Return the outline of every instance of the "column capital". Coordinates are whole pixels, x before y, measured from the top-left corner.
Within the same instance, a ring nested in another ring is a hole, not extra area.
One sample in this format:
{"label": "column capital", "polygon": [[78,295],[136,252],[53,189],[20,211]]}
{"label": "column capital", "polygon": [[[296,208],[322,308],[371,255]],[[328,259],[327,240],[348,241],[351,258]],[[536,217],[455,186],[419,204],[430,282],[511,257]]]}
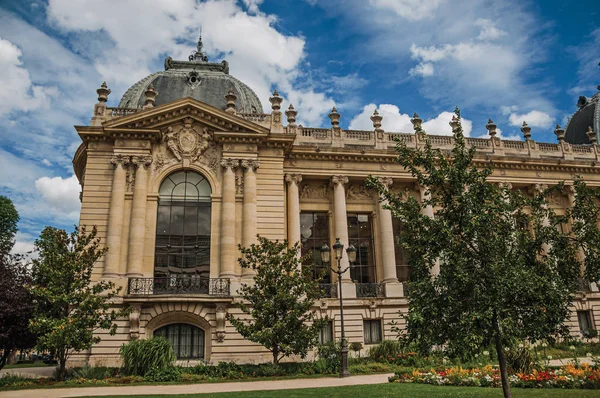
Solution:
{"label": "column capital", "polygon": [[239,167],[240,163],[239,159],[225,158],[221,160],[221,166],[225,169],[230,169],[234,171]]}
{"label": "column capital", "polygon": [[332,184],[333,182],[334,187],[338,185],[338,184],[343,186],[347,184],[349,181],[348,177],[339,175],[335,176],[332,176],[331,179]]}
{"label": "column capital", "polygon": [[138,167],[142,166],[146,169],[148,169],[152,163],[153,159],[152,156],[148,155],[137,155],[131,157],[131,162]]}
{"label": "column capital", "polygon": [[286,174],[285,177],[285,181],[289,183],[295,183],[297,186],[302,180],[302,175],[300,174]]}
{"label": "column capital", "polygon": [[377,177],[378,181],[385,186],[389,188],[393,183],[393,178],[389,177]]}
{"label": "column capital", "polygon": [[536,183],[537,184],[533,184],[528,187],[528,192],[533,195],[544,193],[542,192],[548,188],[548,187],[546,184]]}
{"label": "column capital", "polygon": [[131,161],[131,157],[127,155],[120,154],[116,154],[111,157],[110,162],[112,164],[116,166],[120,166],[123,167],[130,163]]}
{"label": "column capital", "polygon": [[241,163],[241,167],[245,170],[250,170],[255,171],[259,168],[260,164],[258,160],[254,159],[242,159],[240,163]]}

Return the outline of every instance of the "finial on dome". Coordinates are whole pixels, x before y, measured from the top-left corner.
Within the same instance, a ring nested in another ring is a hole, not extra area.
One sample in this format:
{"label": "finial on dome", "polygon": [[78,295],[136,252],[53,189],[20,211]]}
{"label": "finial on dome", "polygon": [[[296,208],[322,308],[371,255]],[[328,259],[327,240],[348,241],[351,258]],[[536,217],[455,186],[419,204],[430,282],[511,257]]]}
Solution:
{"label": "finial on dome", "polygon": [[108,96],[111,92],[111,91],[107,86],[106,82],[103,82],[100,88],[96,90],[98,95],[98,101],[102,103],[108,102],[107,101]]}
{"label": "finial on dome", "polygon": [[485,127],[488,131],[488,133],[492,139],[493,138],[495,137],[497,133],[496,128],[497,130],[497,125],[495,124],[491,118],[489,118],[488,122]]}
{"label": "finial on dome", "polygon": [[531,129],[525,121],[524,120],[522,126],[520,130],[521,130],[523,134],[525,139],[528,141],[531,139]]}
{"label": "finial on dome", "polygon": [[336,107],[334,105],[331,112],[328,116],[330,118],[332,126],[335,128],[339,127],[339,121],[341,116],[337,111]]}
{"label": "finial on dome", "polygon": [[288,109],[285,112],[286,118],[287,116],[288,126],[293,127],[297,126],[296,125],[296,117],[298,113],[294,108],[292,104],[290,104]]}
{"label": "finial on dome", "polygon": [[422,127],[421,129],[422,121],[422,120],[416,112],[415,112],[413,116],[410,120],[413,125],[413,126],[415,133],[420,132],[422,132]]}
{"label": "finial on dome", "polygon": [[272,97],[268,98],[271,104],[273,113],[274,112],[279,112],[283,98],[279,96],[278,90],[274,90]]}
{"label": "finial on dome", "polygon": [[372,116],[370,118],[373,123],[374,131],[378,133],[382,133],[385,131],[381,128],[382,124],[382,121],[383,117],[379,115],[379,112],[375,109]]}
{"label": "finial on dome", "polygon": [[597,142],[597,134],[590,125],[589,127],[588,125],[588,130],[586,133],[587,137],[588,135],[589,143],[592,144],[596,144]]}
{"label": "finial on dome", "polygon": [[460,123],[458,117],[455,115],[454,115],[449,123],[450,127],[451,125],[452,131],[455,135],[458,131]]}
{"label": "finial on dome", "polygon": [[231,88],[225,96],[224,96],[227,102],[226,107],[226,112],[234,114],[236,113],[236,106],[235,102],[237,98],[233,90],[233,88]]}
{"label": "finial on dome", "polygon": [[151,84],[144,93],[145,97],[145,102],[143,108],[144,109],[150,108],[154,106],[156,95],[157,97],[158,93]]}
{"label": "finial on dome", "polygon": [[559,142],[559,143],[563,143],[565,140],[565,130],[558,124],[557,124],[555,129],[554,132]]}
{"label": "finial on dome", "polygon": [[203,47],[202,38],[200,34],[199,37],[197,44],[197,50],[192,51],[192,52],[188,58],[190,62],[208,62],[208,58],[203,52]]}

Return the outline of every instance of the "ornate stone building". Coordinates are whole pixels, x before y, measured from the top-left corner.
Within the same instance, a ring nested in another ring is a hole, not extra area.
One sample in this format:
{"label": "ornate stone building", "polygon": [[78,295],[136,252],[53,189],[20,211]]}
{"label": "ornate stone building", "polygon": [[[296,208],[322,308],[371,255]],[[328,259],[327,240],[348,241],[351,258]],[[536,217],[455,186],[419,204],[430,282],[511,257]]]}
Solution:
{"label": "ornate stone building", "polygon": [[[167,336],[181,360],[268,362],[268,351],[242,338],[226,320],[226,313],[236,313],[233,304],[239,284],[253,280],[252,271],[239,268],[237,245],[253,244],[257,235],[303,243],[303,253],[311,253],[320,268],[319,248],[324,244],[331,246],[337,236],[346,247],[352,243],[358,250],[356,261],[342,278],[347,339],[368,345],[394,337],[388,324],[408,307],[403,284],[411,275],[405,257],[394,238],[401,226],[364,185],[367,175],[379,176],[392,190],[420,198],[424,193],[396,161],[395,138],[414,148],[422,147],[427,138],[437,148],[450,149],[453,137],[383,131],[381,116],[374,112],[372,131],[343,130],[335,107],[329,114],[330,128],[309,128],[296,124],[297,112],[292,105],[281,111],[282,98],[275,92],[270,99],[271,111],[265,113],[257,96],[248,86],[229,75],[228,63],[210,63],[199,45],[188,61],[165,60],[165,70],[148,76],[127,90],[116,109],[105,106],[110,90],[102,84],[89,126],[75,126],[82,142],[72,162],[82,187],[81,225],[96,225],[109,251],[95,267],[93,279],[110,279],[123,288],[116,305],[130,304],[134,312],[119,322],[116,336],[102,335],[102,343],[74,358],[74,362],[87,361],[109,365],[119,360],[119,347],[133,337]],[[572,119],[566,132],[557,125],[558,144],[533,142],[529,126],[522,126],[525,141],[500,140],[492,120],[485,126],[490,138],[467,138],[469,144],[477,147],[481,163],[493,158],[496,168],[491,179],[525,191],[582,175],[591,184],[600,186],[599,147],[595,137],[600,121],[597,93]],[[600,294],[594,284],[584,286],[573,305],[572,334],[588,327],[600,327]],[[315,304],[317,313],[332,320],[320,335],[324,341],[340,337],[340,325],[335,274],[329,274],[322,280],[324,297]],[[551,204],[559,213],[574,200],[571,191],[556,196]],[[423,210],[433,218],[434,208]],[[341,266],[349,266],[345,253]],[[413,124],[422,123],[415,113]],[[581,144],[582,133],[589,140]]]}

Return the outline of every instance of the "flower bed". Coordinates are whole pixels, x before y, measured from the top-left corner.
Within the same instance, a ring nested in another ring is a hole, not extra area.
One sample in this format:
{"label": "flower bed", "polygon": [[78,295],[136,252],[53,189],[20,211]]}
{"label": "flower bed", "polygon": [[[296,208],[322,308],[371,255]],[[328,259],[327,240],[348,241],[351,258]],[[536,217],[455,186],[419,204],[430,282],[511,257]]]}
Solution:
{"label": "flower bed", "polygon": [[[398,372],[388,380],[391,382],[428,384],[439,385],[494,387],[501,387],[500,374],[497,366],[488,365],[483,367],[467,369],[460,367],[455,367],[425,370],[417,370]],[[577,366],[570,364],[557,369],[535,370],[528,374],[517,373],[509,376],[511,386],[525,388],[565,388],[600,389],[600,369],[584,364]]]}

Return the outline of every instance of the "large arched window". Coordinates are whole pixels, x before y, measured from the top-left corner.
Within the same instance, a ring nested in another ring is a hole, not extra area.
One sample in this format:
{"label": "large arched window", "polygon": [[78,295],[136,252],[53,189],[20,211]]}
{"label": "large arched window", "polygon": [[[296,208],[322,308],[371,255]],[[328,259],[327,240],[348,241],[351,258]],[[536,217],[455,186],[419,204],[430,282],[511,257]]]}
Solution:
{"label": "large arched window", "polygon": [[159,190],[159,195],[155,255],[155,277],[194,276],[209,276],[211,223],[211,188],[206,178],[196,172],[188,171],[178,171],[168,176],[162,183]]}
{"label": "large arched window", "polygon": [[166,338],[170,343],[178,360],[179,359],[200,359],[204,358],[204,339],[205,335],[203,330],[195,326],[188,324],[181,323],[177,324],[169,324],[158,329],[154,332],[154,336],[160,336]]}

